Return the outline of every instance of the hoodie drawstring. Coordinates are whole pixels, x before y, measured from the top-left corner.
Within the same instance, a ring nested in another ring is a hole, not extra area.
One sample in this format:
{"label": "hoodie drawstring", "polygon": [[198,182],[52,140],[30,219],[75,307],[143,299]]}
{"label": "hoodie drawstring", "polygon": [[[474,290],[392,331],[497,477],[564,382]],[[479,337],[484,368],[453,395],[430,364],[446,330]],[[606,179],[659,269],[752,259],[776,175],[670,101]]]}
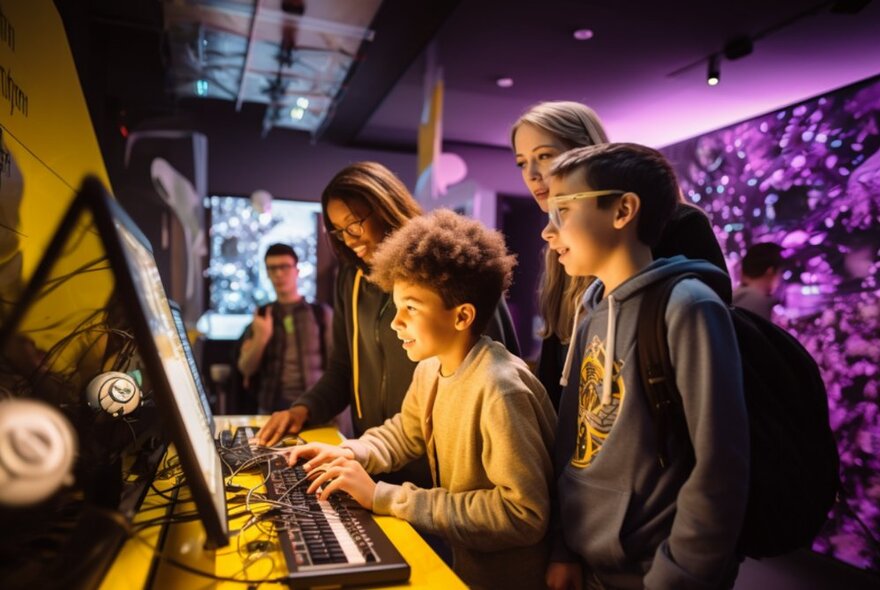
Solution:
{"label": "hoodie drawstring", "polygon": [[601,401],[602,406],[612,403],[612,383],[614,360],[614,352],[616,341],[616,313],[617,311],[613,295],[609,295],[608,300],[608,322],[606,336],[606,342],[604,364],[604,370],[603,387]]}
{"label": "hoodie drawstring", "polygon": [[352,295],[353,339],[352,337],[353,385],[353,390],[357,415],[359,419],[363,418],[359,393],[359,367],[358,336],[359,328],[358,311],[359,285],[364,273],[361,269],[357,269],[354,280]]}
{"label": "hoodie drawstring", "polygon": [[579,317],[582,305],[579,301],[575,308],[572,327],[571,334],[561,377],[559,382],[561,386],[565,387],[568,383],[568,377],[571,367],[573,359],[576,340]]}

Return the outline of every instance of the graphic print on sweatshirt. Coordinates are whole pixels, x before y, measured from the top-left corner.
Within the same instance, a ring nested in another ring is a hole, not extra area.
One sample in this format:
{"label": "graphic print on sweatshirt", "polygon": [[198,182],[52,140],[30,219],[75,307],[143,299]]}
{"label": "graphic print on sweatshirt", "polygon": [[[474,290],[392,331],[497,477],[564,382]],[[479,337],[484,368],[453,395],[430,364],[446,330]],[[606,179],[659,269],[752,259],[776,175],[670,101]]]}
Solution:
{"label": "graphic print on sweatshirt", "polygon": [[594,460],[611,430],[617,418],[619,410],[625,396],[625,386],[620,375],[622,361],[618,361],[613,364],[611,387],[611,402],[605,406],[601,404],[605,362],[605,348],[598,336],[594,336],[586,348],[581,365],[579,378],[577,442],[571,463],[574,467],[585,468]]}

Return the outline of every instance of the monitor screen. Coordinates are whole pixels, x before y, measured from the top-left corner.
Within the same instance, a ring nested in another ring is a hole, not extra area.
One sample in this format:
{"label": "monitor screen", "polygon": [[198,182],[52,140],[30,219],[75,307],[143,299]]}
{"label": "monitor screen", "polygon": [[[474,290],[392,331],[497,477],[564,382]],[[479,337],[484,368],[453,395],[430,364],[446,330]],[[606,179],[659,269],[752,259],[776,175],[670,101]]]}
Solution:
{"label": "monitor screen", "polygon": [[169,300],[170,309],[175,326],[177,329],[183,352],[190,368],[190,374],[194,380],[194,384],[198,392],[202,407],[213,436],[215,433],[214,426],[213,415],[208,394],[204,386],[200,370],[190,345],[189,338],[181,310],[176,302]]}

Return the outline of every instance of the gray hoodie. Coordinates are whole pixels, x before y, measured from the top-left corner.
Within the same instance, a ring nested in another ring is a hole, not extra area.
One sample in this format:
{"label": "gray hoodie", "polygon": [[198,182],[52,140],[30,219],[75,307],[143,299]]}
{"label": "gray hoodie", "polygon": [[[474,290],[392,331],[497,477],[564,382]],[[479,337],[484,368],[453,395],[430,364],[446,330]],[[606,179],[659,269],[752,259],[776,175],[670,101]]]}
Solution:
{"label": "gray hoodie", "polygon": [[[576,334],[574,365],[561,401],[555,457],[559,499],[552,560],[567,561],[578,559],[609,588],[694,589],[718,588],[730,583],[737,570],[735,548],[746,507],[749,471],[749,438],[740,357],[727,307],[718,295],[729,301],[729,278],[710,263],[678,257],[657,260],[604,297],[604,286],[597,280],[585,294],[586,319]],[[670,354],[688,428],[671,428],[668,467],[659,467],[655,427],[639,377],[636,337],[639,304],[647,285],[684,272],[696,272],[702,280],[688,279],[675,285],[666,312]]]}

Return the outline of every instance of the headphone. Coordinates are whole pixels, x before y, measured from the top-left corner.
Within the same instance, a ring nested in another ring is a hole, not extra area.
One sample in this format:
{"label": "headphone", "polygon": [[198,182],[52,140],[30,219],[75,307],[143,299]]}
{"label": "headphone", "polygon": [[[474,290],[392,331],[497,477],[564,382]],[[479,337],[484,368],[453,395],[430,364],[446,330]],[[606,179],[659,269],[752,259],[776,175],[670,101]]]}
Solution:
{"label": "headphone", "polygon": [[44,402],[32,399],[0,399],[0,506],[19,507],[38,503],[50,497],[63,485],[71,485],[74,481],[73,466],[77,451],[76,438],[72,425],[60,411]]}
{"label": "headphone", "polygon": [[131,413],[143,403],[141,391],[137,379],[139,372],[135,371],[134,375],[126,373],[111,371],[99,375],[92,379],[86,388],[86,400],[88,405],[95,410],[102,410],[113,416],[117,417]]}

